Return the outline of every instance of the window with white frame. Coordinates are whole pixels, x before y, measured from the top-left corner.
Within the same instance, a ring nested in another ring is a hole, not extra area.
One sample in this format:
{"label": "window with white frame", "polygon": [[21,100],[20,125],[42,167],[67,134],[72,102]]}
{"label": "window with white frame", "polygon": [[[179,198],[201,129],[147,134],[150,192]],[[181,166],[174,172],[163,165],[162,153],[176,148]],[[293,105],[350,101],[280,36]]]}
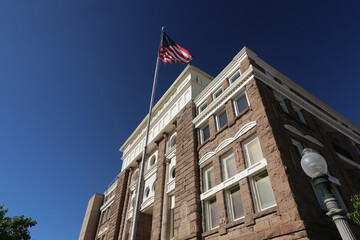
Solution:
{"label": "window with white frame", "polygon": [[219,130],[228,123],[228,117],[227,119],[226,109],[223,109],[223,110],[219,112],[216,116],[216,124],[217,130]]}
{"label": "window with white frame", "polygon": [[110,218],[111,210],[111,205],[105,209],[102,213],[102,223],[103,223]]}
{"label": "window with white frame", "polygon": [[219,226],[218,208],[217,205],[216,198],[214,198],[205,202],[206,206],[206,220],[207,230],[211,230]]}
{"label": "window with white frame", "polygon": [[360,147],[355,143],[353,143],[353,145],[358,155],[359,157],[360,155]]}
{"label": "window with white frame", "polygon": [[198,109],[198,113],[200,114],[207,106],[207,102],[205,100],[200,106]]}
{"label": "window with white frame", "polygon": [[271,185],[269,177],[267,172],[266,171],[251,178],[253,198],[256,211],[261,211],[276,205],[276,203]]}
{"label": "window with white frame", "polygon": [[248,167],[258,162],[264,158],[262,153],[260,144],[259,140],[257,136],[255,136],[247,140],[243,143],[243,148],[245,157],[247,164]]}
{"label": "window with white frame", "polygon": [[168,150],[173,150],[176,146],[176,133],[173,133],[170,138],[169,142],[168,143]]}
{"label": "window with white frame", "polygon": [[241,94],[233,101],[235,110],[235,115],[237,116],[241,113],[249,106],[246,94],[244,91],[242,94]]}
{"label": "window with white frame", "polygon": [[299,106],[292,104],[293,108],[297,115],[297,116],[301,123],[306,124],[307,124],[305,119],[301,111],[301,108]]}
{"label": "window with white frame", "polygon": [[241,197],[240,188],[241,187],[237,186],[226,191],[226,195],[227,207],[228,214],[230,221],[234,221],[244,217],[244,211]]}
{"label": "window with white frame", "polygon": [[283,98],[281,95],[275,93],[275,97],[279,105],[279,108],[284,112],[289,113],[288,109],[284,100],[284,96]]}
{"label": "window with white frame", "polygon": [[224,181],[232,177],[233,176],[238,173],[234,155],[233,151],[228,153],[222,156],[221,157],[222,168],[223,178]]}
{"label": "window with white frame", "polygon": [[150,157],[149,164],[149,168],[153,167],[155,165],[156,161],[156,156],[154,155]]}
{"label": "window with white frame", "polygon": [[208,124],[204,125],[204,126],[200,128],[200,144],[204,143],[206,140],[210,138],[210,131],[209,124]]}
{"label": "window with white frame", "polygon": [[138,179],[139,172],[138,169],[133,173],[131,181],[131,184],[137,183],[136,182]]}
{"label": "window with white frame", "polygon": [[222,87],[219,87],[213,94],[213,100],[214,100],[220,96],[223,90],[222,91]]}
{"label": "window with white frame", "polygon": [[211,165],[207,167],[203,170],[204,188],[204,192],[208,191],[209,190],[215,186],[215,182],[214,169],[212,165]]}
{"label": "window with white frame", "polygon": [[292,139],[291,138],[292,143],[299,158],[301,161],[302,156],[302,152],[304,148],[303,144],[296,140]]}
{"label": "window with white frame", "polygon": [[146,187],[145,192],[145,198],[149,198],[148,197],[150,193],[150,188],[148,187]]}
{"label": "window with white frame", "polygon": [[171,168],[170,173],[170,177],[171,179],[175,179],[176,167],[175,166]]}
{"label": "window with white frame", "polygon": [[240,78],[241,75],[240,70],[236,71],[229,79],[229,85],[230,85],[236,81],[236,80]]}

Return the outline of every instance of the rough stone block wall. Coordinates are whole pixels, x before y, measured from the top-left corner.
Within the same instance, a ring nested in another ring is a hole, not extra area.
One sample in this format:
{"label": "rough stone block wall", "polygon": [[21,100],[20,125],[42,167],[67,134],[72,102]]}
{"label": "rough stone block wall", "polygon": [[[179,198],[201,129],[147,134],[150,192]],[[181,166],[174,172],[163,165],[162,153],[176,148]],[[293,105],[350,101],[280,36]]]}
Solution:
{"label": "rough stone block wall", "polygon": [[192,239],[201,238],[201,211],[199,193],[200,195],[199,186],[200,188],[199,179],[199,169],[197,151],[197,139],[196,132],[192,123],[192,121],[195,115],[195,106],[193,102],[189,102],[177,116],[177,138],[176,161],[176,174],[175,197],[174,222],[175,239]]}
{"label": "rough stone block wall", "polygon": [[[259,138],[263,154],[268,163],[267,170],[275,197],[277,205],[264,211],[256,212],[253,202],[253,198],[250,187],[250,182],[248,178],[242,179],[239,183],[245,215],[246,216],[242,219],[230,223],[227,214],[224,190],[216,193],[216,197],[219,217],[219,227],[206,232],[205,213],[205,203],[202,201],[202,227],[203,231],[202,235],[203,239],[235,239],[239,238],[250,239],[262,239],[275,238],[287,235],[291,239],[307,238],[304,222],[301,220],[294,197],[291,191],[286,172],[286,166],[282,165],[281,155],[274,137],[273,131],[270,125],[265,109],[258,85],[258,81],[253,79],[246,86],[246,91],[250,105],[248,109],[245,110],[237,116],[235,116],[232,102],[230,99],[226,104],[228,120],[228,124],[218,131],[216,130],[215,121],[211,116],[209,120],[211,138],[199,147],[199,159],[205,154],[213,150],[222,142],[226,139],[234,136],[239,129],[249,122],[256,121],[257,126],[249,131],[202,164],[199,168],[204,169],[208,164],[212,163],[214,167],[215,180],[215,184],[219,184],[223,181],[221,169],[221,156],[229,151],[233,151],[235,156],[238,173],[246,168],[245,159],[243,154],[242,143],[250,137],[256,134]],[[249,66],[246,62],[239,67],[244,71],[246,70],[244,66]],[[201,173],[201,189],[203,189],[203,177]]]}
{"label": "rough stone block wall", "polygon": [[[300,121],[289,100],[285,100],[289,114],[279,110],[278,104],[273,94],[273,90],[258,80],[258,85],[262,96],[268,118],[271,126],[273,130],[277,145],[280,151],[282,164],[285,166],[286,173],[292,194],[294,197],[300,217],[305,223],[308,234],[311,239],[341,239],[333,223],[330,218],[325,215],[326,211],[322,210],[315,195],[309,179],[303,171],[300,164],[300,158],[291,141],[293,139],[301,143],[306,147],[309,147],[319,152],[327,161],[329,171],[331,175],[339,179],[341,186],[337,188],[343,199],[348,210],[352,210],[349,197],[359,191],[360,175],[358,170],[354,170],[339,159],[332,145],[333,141],[350,153],[356,163],[360,164],[360,158],[350,140],[337,130],[325,123],[315,116],[303,110],[301,111],[306,121],[306,125]],[[311,136],[318,140],[324,146],[321,147],[299,135],[285,129],[284,124],[293,126],[305,136]],[[355,233],[359,235],[359,228],[352,226]]]}
{"label": "rough stone block wall", "polygon": [[118,177],[116,189],[115,187],[114,192],[115,194],[114,201],[111,206],[110,218],[103,223],[99,222],[99,224],[96,236],[97,237],[99,232],[106,227],[109,229],[105,232],[106,238],[106,239],[117,240],[118,238],[120,226],[120,222],[125,201],[125,196],[127,189],[127,181],[129,173],[128,169],[125,171],[121,172]]}

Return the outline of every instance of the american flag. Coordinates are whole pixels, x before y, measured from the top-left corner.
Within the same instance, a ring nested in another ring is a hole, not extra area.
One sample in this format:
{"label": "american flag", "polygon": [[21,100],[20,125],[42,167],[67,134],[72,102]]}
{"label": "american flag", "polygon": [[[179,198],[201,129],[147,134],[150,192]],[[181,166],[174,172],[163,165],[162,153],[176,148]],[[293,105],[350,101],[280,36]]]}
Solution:
{"label": "american flag", "polygon": [[163,35],[162,46],[161,44],[159,57],[163,60],[164,64],[168,63],[171,64],[177,62],[183,63],[183,64],[188,62],[192,60],[193,59],[193,55],[188,51],[175,43],[174,41],[170,39],[168,35],[164,32]]}

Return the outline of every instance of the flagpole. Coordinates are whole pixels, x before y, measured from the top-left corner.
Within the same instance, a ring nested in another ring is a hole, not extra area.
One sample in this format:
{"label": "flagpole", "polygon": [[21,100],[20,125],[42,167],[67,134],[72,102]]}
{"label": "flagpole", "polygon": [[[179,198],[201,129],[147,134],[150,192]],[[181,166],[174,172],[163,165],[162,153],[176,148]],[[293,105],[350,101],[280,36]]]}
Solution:
{"label": "flagpole", "polygon": [[139,217],[140,209],[140,199],[142,194],[143,180],[144,176],[145,160],[147,152],[148,139],[150,127],[152,110],[153,106],[154,99],[156,86],[157,82],[159,65],[159,57],[160,49],[162,45],[164,31],[164,27],[162,27],[161,32],[160,43],[157,56],[156,65],[154,76],[152,91],[149,110],[147,126],[146,135],[143,153],[141,162],[140,173],[139,177],[137,190],[136,195],[136,202],[134,208],[133,220],[131,234],[131,240],[135,240],[136,238],[137,226]]}

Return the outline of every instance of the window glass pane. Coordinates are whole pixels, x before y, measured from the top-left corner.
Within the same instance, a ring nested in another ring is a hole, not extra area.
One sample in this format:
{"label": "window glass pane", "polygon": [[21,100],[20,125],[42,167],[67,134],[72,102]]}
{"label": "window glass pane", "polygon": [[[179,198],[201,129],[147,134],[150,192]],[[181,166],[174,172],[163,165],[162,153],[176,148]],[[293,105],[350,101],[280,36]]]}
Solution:
{"label": "window glass pane", "polygon": [[284,101],[285,100],[281,100],[280,102],[279,100],[279,104],[281,108],[284,112],[289,113],[286,105]]}
{"label": "window glass pane", "polygon": [[207,107],[207,103],[205,101],[199,108],[199,113],[200,113]]}
{"label": "window glass pane", "polygon": [[219,114],[217,120],[218,118],[218,130],[222,128],[223,126],[227,124],[228,120],[227,119],[226,111],[223,111],[223,112]]}
{"label": "window glass pane", "polygon": [[214,187],[215,186],[214,171],[213,167],[207,171],[207,185],[208,189],[206,190],[208,190]]}
{"label": "window glass pane", "polygon": [[230,196],[232,204],[233,219],[237,219],[242,217],[244,216],[244,212],[241,198],[240,189],[239,187],[232,189],[230,193]]}
{"label": "window glass pane", "polygon": [[238,173],[235,161],[234,154],[230,154],[232,155],[227,156],[222,160],[223,162],[223,176],[224,180],[226,180],[231,177]]}
{"label": "window glass pane", "polygon": [[220,96],[220,95],[222,92],[222,88],[218,89],[213,95],[214,100],[215,99],[219,96]]}
{"label": "window glass pane", "polygon": [[218,226],[219,225],[218,212],[217,204],[216,199],[214,199],[209,202],[210,207],[209,205],[209,209],[210,208],[211,228],[214,228]]}
{"label": "window glass pane", "polygon": [[237,99],[236,102],[237,111],[237,115],[243,111],[248,107],[248,104],[245,93],[244,95]]}
{"label": "window glass pane", "polygon": [[206,141],[210,136],[210,134],[209,125],[207,125],[201,130],[202,134],[202,142]]}
{"label": "window glass pane", "polygon": [[248,155],[249,164],[252,165],[258,162],[263,159],[262,151],[261,150],[259,140],[256,136],[256,138],[247,144],[246,147]]}
{"label": "window glass pane", "polygon": [[232,76],[231,77],[229,80],[230,84],[237,80],[240,76],[240,72],[238,71]]}
{"label": "window glass pane", "polygon": [[300,121],[305,124],[306,124],[306,122],[303,115],[299,109],[297,112],[297,116],[298,115]]}
{"label": "window glass pane", "polygon": [[255,178],[255,183],[259,199],[260,208],[263,209],[267,208],[276,204],[275,200],[271,186],[269,178],[267,173],[265,173],[260,175]]}

